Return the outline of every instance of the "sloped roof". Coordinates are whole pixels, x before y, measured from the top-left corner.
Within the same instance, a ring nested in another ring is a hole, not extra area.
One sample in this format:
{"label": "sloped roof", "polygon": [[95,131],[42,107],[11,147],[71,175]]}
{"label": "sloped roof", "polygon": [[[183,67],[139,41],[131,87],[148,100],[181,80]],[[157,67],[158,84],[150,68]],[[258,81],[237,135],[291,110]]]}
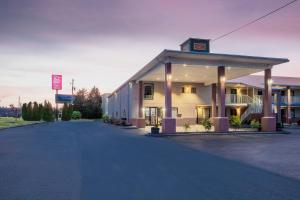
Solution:
{"label": "sloped roof", "polygon": [[[264,88],[264,76],[256,75],[248,75],[250,76],[246,76],[231,80],[227,81],[229,83],[238,83],[256,87],[259,88]],[[273,84],[273,86],[287,86],[296,87],[300,87],[300,77],[290,77],[276,76],[272,76]]]}

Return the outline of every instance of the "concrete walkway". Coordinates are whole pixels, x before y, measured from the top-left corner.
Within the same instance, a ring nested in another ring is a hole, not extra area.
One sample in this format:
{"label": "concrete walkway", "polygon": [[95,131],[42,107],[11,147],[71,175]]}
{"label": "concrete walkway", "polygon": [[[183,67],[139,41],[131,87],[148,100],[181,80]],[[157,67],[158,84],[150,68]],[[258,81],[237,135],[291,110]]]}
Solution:
{"label": "concrete walkway", "polygon": [[219,157],[181,145],[176,142],[160,138],[152,138],[136,134],[137,130],[121,128],[95,122],[87,121],[83,122],[64,122],[45,124],[35,126],[10,129],[0,131],[0,200],[20,199],[25,200],[40,199],[44,200],[77,199],[90,200],[97,199],[124,199],[133,200],[147,199],[151,200],[156,199],[169,200],[229,199],[248,200],[259,199],[300,199],[300,181],[282,176],[237,162]]}

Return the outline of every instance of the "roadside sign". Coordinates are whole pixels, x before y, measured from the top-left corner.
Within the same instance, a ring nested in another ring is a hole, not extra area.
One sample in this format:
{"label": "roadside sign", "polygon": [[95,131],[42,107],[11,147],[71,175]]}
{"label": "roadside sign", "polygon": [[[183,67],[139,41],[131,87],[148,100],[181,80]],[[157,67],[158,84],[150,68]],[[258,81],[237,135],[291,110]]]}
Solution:
{"label": "roadside sign", "polygon": [[62,94],[56,94],[55,97],[55,102],[58,103],[73,103],[74,97],[72,95]]}
{"label": "roadside sign", "polygon": [[52,90],[62,90],[62,75],[52,75]]}

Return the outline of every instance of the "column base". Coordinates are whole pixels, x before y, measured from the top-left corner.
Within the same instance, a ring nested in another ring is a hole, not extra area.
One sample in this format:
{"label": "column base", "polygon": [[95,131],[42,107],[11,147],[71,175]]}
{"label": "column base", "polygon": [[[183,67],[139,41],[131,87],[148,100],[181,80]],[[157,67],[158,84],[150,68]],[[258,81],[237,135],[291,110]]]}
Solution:
{"label": "column base", "polygon": [[141,119],[130,119],[130,123],[134,126],[136,126],[138,128],[145,128],[146,124],[145,119],[139,118]]}
{"label": "column base", "polygon": [[211,121],[213,121],[215,132],[228,132],[229,130],[229,122],[228,117],[216,117]]}
{"label": "column base", "polygon": [[174,118],[164,118],[162,121],[162,133],[176,133],[176,119]]}
{"label": "column base", "polygon": [[261,119],[261,123],[262,131],[265,132],[272,132],[276,131],[276,118],[274,117],[262,117]]}

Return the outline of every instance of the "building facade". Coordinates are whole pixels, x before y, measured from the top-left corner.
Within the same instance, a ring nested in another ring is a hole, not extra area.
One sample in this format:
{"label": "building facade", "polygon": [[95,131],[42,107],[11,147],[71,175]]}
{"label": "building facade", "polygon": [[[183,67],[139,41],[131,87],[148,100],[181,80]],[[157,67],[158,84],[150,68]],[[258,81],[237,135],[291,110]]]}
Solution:
{"label": "building facade", "polygon": [[[277,77],[272,78],[271,73],[272,66],[288,62],[288,59],[221,54],[210,53],[209,44],[209,40],[197,39],[192,38],[181,44],[181,51],[165,50],[122,85],[107,97],[107,114],[112,118],[126,120],[128,124],[132,124],[138,127],[144,127],[148,125],[152,125],[161,124],[163,133],[171,133],[176,132],[176,126],[181,126],[185,123],[195,124],[200,123],[203,118],[212,118],[215,131],[221,132],[228,131],[228,117],[232,115],[240,116],[244,122],[254,117],[260,117],[263,131],[274,131],[276,127],[276,117],[274,113],[281,112],[278,120],[285,120],[289,122],[296,119],[299,113],[296,103],[300,84],[299,79],[295,78],[292,82],[289,78]],[[248,76],[258,72],[264,72],[264,76]]]}

